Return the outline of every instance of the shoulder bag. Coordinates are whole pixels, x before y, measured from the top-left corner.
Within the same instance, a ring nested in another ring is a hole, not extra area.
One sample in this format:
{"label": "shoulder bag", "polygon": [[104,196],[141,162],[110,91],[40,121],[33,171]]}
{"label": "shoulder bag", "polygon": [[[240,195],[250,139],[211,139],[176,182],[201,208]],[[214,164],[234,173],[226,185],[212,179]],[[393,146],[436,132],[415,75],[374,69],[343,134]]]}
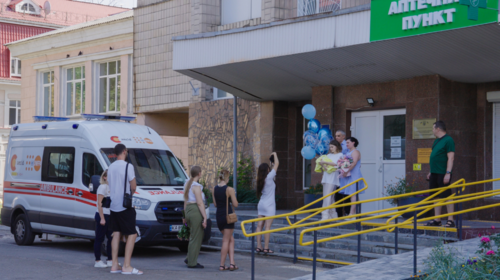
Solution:
{"label": "shoulder bag", "polygon": [[128,179],[128,167],[129,163],[127,163],[126,168],[124,185],[124,189],[123,204],[122,206],[127,209],[131,209],[132,207],[132,198],[133,194],[131,192],[130,194],[126,192],[126,188]]}
{"label": "shoulder bag", "polygon": [[226,206],[226,214],[227,224],[231,224],[236,223],[238,219],[233,206],[232,207],[233,213],[229,214],[228,215],[228,211],[229,197],[227,187],[226,190],[226,199],[227,197]]}

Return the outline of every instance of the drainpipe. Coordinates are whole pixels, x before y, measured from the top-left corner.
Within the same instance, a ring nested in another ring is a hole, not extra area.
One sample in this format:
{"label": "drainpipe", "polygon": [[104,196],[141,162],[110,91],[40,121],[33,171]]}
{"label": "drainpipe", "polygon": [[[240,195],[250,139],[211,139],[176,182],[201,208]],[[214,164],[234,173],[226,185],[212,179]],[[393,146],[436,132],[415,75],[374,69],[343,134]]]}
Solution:
{"label": "drainpipe", "polygon": [[233,99],[233,187],[236,194],[237,188],[237,96],[234,96]]}

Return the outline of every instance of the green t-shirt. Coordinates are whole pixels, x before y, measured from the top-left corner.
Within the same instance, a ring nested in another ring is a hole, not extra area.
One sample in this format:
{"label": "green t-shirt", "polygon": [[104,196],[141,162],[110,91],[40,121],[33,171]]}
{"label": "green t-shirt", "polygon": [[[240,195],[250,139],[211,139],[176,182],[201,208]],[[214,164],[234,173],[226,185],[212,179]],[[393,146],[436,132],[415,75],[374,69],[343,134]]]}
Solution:
{"label": "green t-shirt", "polygon": [[447,164],[448,158],[447,154],[450,152],[455,152],[455,145],[454,141],[451,136],[446,135],[439,139],[439,138],[434,141],[432,151],[430,158],[430,172],[438,174],[446,174]]}

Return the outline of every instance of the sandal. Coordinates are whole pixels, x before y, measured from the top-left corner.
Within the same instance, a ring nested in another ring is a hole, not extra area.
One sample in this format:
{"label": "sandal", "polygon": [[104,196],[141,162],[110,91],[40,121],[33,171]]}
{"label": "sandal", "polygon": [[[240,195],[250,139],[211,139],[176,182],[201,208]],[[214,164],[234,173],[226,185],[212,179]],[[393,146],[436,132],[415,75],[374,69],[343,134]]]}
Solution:
{"label": "sandal", "polygon": [[220,266],[219,269],[219,271],[223,271],[231,269],[229,268],[224,266]]}
{"label": "sandal", "polygon": [[262,248],[256,248],[255,252],[256,251],[258,253],[259,253],[263,252]]}
{"label": "sandal", "polygon": [[441,223],[441,221],[438,221],[434,220],[433,221],[426,224],[426,226],[439,226],[443,225]]}
{"label": "sandal", "polygon": [[456,226],[453,220],[447,220],[447,223],[443,226],[446,227],[456,227]]}
{"label": "sandal", "polygon": [[237,265],[231,264],[230,265],[229,270],[232,271],[240,269],[238,268],[240,267],[235,266]]}
{"label": "sandal", "polygon": [[271,254],[275,253],[275,252],[269,249],[265,249],[264,248],[263,253],[267,254]]}

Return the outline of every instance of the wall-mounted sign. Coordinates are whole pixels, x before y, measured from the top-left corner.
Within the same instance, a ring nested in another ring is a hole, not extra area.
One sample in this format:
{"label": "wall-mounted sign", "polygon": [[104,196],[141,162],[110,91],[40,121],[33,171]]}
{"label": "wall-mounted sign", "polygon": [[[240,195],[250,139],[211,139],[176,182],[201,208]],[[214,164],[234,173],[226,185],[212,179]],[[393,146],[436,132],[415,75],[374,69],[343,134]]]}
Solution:
{"label": "wall-mounted sign", "polygon": [[421,164],[413,164],[413,170],[416,171],[421,171]]}
{"label": "wall-mounted sign", "polygon": [[488,23],[498,22],[498,1],[476,0],[401,0],[397,1],[391,0],[371,0],[371,7],[370,41],[375,41],[417,35],[478,25]]}
{"label": "wall-mounted sign", "polygon": [[418,149],[417,150],[417,162],[419,163],[428,164],[430,161],[430,157],[432,150],[431,148],[420,148]]}
{"label": "wall-mounted sign", "polygon": [[427,119],[413,120],[412,137],[412,139],[435,139],[435,137],[432,131],[433,127],[433,125],[436,121],[435,117],[434,119]]}

